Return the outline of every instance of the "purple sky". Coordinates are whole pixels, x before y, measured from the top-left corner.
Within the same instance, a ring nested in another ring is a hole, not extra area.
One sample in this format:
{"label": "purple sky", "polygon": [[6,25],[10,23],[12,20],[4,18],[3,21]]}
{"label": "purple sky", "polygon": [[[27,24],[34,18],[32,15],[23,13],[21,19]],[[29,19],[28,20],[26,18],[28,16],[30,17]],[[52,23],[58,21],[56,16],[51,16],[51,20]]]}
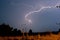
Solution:
{"label": "purple sky", "polygon": [[[28,16],[28,19],[29,17],[32,21],[32,24],[28,25],[28,23],[26,23],[25,16],[27,14],[32,11],[38,10],[43,6],[53,6],[57,4],[60,4],[60,1],[58,0],[0,0],[0,24],[5,23],[10,25],[15,28],[19,29],[23,28],[21,26],[22,24],[27,24],[26,27],[27,25],[26,29],[29,30],[31,28],[34,32],[48,31],[56,31],[60,28],[58,24],[57,26],[56,23],[60,23],[60,9],[58,8],[54,8],[48,9],[50,8],[46,9],[45,9],[40,12],[34,13]],[[30,26],[31,26],[32,27],[30,27]]]}

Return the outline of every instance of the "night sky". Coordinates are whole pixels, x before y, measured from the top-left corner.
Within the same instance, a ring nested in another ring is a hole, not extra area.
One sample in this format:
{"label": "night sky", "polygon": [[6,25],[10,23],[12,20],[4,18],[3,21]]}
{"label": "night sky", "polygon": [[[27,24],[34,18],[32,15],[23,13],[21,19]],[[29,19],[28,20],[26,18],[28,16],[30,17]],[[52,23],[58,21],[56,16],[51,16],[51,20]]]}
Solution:
{"label": "night sky", "polygon": [[[34,31],[32,32],[37,32],[50,31],[56,31],[60,28],[59,25],[58,25],[55,23],[60,23],[60,8],[49,8],[45,9],[40,12],[36,12],[31,14],[31,15],[28,16],[28,18],[32,20],[32,24],[29,24],[25,19],[25,15],[29,13],[30,12],[38,10],[43,6],[53,6],[57,4],[59,4],[60,6],[60,1],[58,0],[0,0],[0,24],[4,23],[8,24],[12,27],[15,28],[20,29],[23,27],[20,25],[27,24],[25,25],[26,27],[26,30],[29,30],[30,28]],[[25,28],[25,27],[24,27],[24,28]]]}

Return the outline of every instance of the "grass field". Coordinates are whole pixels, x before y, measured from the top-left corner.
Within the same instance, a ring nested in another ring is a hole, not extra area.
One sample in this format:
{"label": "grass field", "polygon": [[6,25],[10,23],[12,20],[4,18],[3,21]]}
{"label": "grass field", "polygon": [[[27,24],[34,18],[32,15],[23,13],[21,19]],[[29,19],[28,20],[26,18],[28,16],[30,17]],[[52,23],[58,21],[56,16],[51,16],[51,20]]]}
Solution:
{"label": "grass field", "polygon": [[49,35],[47,35],[43,36],[45,35],[40,36],[40,34],[36,35],[32,36],[34,35],[28,36],[30,35],[24,36],[0,36],[0,40],[60,40],[60,33],[56,34],[52,34],[52,33]]}

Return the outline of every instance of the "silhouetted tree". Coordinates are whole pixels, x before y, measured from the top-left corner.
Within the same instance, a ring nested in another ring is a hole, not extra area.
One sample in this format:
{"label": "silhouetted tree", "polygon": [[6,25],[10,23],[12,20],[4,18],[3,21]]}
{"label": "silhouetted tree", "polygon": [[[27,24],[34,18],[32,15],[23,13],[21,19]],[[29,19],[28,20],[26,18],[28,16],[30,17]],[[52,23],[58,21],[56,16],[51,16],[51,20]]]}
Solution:
{"label": "silhouetted tree", "polygon": [[0,35],[3,36],[14,36],[21,35],[21,30],[17,30],[16,28],[14,29],[8,25],[7,25],[4,23],[0,25]]}
{"label": "silhouetted tree", "polygon": [[58,8],[60,8],[60,6],[55,6]]}
{"label": "silhouetted tree", "polygon": [[0,35],[9,35],[11,32],[13,28],[8,25],[4,24],[0,25]]}
{"label": "silhouetted tree", "polygon": [[29,33],[32,33],[32,30],[30,28]]}
{"label": "silhouetted tree", "polygon": [[13,34],[14,36],[17,35],[17,31],[16,27],[13,31]]}
{"label": "silhouetted tree", "polygon": [[59,31],[60,33],[60,28]]}
{"label": "silhouetted tree", "polygon": [[20,35],[21,35],[21,30],[17,30],[17,34]]}

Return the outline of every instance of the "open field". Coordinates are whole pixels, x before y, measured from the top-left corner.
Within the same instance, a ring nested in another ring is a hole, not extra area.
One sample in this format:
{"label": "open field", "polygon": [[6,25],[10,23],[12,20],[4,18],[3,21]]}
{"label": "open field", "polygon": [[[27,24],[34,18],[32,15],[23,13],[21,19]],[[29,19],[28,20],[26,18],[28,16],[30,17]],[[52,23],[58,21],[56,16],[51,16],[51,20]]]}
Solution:
{"label": "open field", "polygon": [[52,33],[49,35],[47,35],[43,36],[45,35],[40,36],[40,34],[36,35],[32,36],[34,35],[28,36],[29,35],[25,36],[2,36],[4,37],[0,36],[0,40],[60,40],[60,33],[56,34],[52,34]]}

